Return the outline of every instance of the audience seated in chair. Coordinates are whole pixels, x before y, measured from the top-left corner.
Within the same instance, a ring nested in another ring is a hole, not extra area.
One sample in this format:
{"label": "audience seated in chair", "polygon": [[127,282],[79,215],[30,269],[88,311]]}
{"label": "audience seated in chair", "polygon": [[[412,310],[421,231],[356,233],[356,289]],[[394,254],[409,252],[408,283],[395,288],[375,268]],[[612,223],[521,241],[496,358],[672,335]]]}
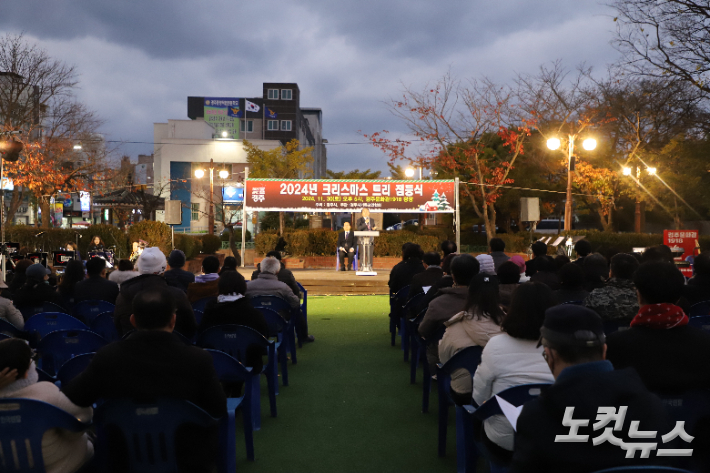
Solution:
{"label": "audience seated in chair", "polygon": [[[45,381],[39,382],[32,351],[25,341],[18,339],[0,340],[0,373],[12,370],[15,378],[11,383],[0,381],[0,398],[16,398],[31,399],[45,402],[61,409],[76,417],[83,422],[89,422],[92,417],[92,410],[91,406],[81,407],[71,402],[53,383]],[[69,432],[57,429],[53,429],[45,433],[42,443],[42,453],[46,471],[50,473],[69,473],[77,471],[93,454],[93,446],[86,433]],[[6,459],[2,462],[12,464],[10,451],[5,451]]]}
{"label": "audience seated in chair", "polygon": [[638,260],[629,254],[619,253],[612,257],[610,267],[609,279],[605,283],[604,287],[595,289],[584,300],[584,305],[598,313],[603,320],[630,320],[637,314],[639,309],[637,292],[632,279],[639,266]]}
{"label": "audience seated in chair", "polygon": [[69,311],[71,311],[75,303],[75,287],[77,283],[84,280],[86,276],[84,264],[82,261],[74,259],[68,262],[64,269],[64,273],[60,282],[57,287],[57,291],[60,295],[63,301],[62,306]]}
{"label": "audience seated in chair", "polygon": [[485,254],[480,254],[475,257],[479,262],[480,267],[479,272],[488,274],[492,275],[496,274],[495,268],[495,264],[493,259],[491,255]]}
{"label": "audience seated in chair", "polygon": [[[100,399],[147,399],[168,397],[190,401],[217,419],[226,415],[226,398],[215,372],[211,356],[200,348],[186,345],[172,333],[176,326],[176,309],[174,294],[180,290],[162,285],[138,292],[132,299],[132,312],[129,322],[137,329],[125,339],[112,343],[97,351],[86,370],[61,389],[70,400],[80,406],[90,406]],[[178,462],[183,462],[185,471],[209,471],[216,455],[217,432],[194,429],[185,432],[178,440]],[[111,442],[116,445],[112,458],[120,462],[119,442]],[[146,249],[140,258],[144,258]]]}
{"label": "audience seated in chair", "polygon": [[604,287],[604,285],[609,275],[609,268],[608,263],[605,257],[598,253],[594,253],[584,258],[583,269],[585,273],[585,289],[590,292],[591,292],[595,289]]}
{"label": "audience seated in chair", "polygon": [[[425,271],[420,272],[412,277],[410,284],[410,288],[408,296],[410,299],[417,294],[426,293],[443,277],[443,271],[441,267],[441,258],[439,254],[435,252],[428,252],[423,255],[422,260]],[[424,288],[428,288],[425,292]]]}
{"label": "audience seated in chair", "polygon": [[710,389],[710,334],[699,329],[688,325],[689,318],[676,303],[681,297],[684,286],[684,276],[673,264],[662,262],[643,263],[636,272],[634,278],[640,309],[631,322],[630,329],[613,333],[609,337],[608,359],[618,368],[633,367],[650,390],[659,393],[682,393],[692,389]]}
{"label": "audience seated in chair", "polygon": [[[140,292],[147,289],[162,288],[167,288],[168,284],[162,276],[167,265],[166,257],[158,247],[150,247],[143,250],[136,263],[136,268],[140,275],[125,282],[121,286],[114,313],[114,320],[120,336],[134,329],[130,321],[130,317],[132,313],[132,303],[135,296]],[[189,338],[193,337],[196,332],[196,324],[193,310],[184,291],[170,286],[169,290],[177,307],[177,314],[176,331]]]}
{"label": "audience seated in chair", "polygon": [[[14,306],[12,301],[0,295],[0,320],[4,320],[12,324],[20,330],[24,328],[24,318],[18,309]],[[8,287],[0,277],[0,289],[7,289]]]}
{"label": "audience seated in chair", "polygon": [[166,270],[163,275],[168,285],[180,289],[187,294],[188,285],[195,282],[195,275],[191,272],[183,269],[186,263],[186,256],[181,250],[173,249],[168,257],[167,262],[169,269]]}
{"label": "audience seated in chair", "polygon": [[590,293],[584,289],[585,283],[585,275],[581,264],[567,263],[559,270],[558,274],[560,282],[560,289],[553,291],[553,300],[556,305],[567,303],[576,303],[581,304]]}
{"label": "audience seated in chair", "polygon": [[211,255],[204,258],[202,265],[203,274],[195,276],[195,282],[189,283],[187,289],[187,296],[191,304],[199,300],[210,297],[217,297],[218,293],[219,265],[219,259],[215,256]]}
{"label": "audience seated in chair", "polygon": [[578,265],[583,268],[585,258],[592,253],[592,247],[590,242],[585,239],[581,239],[575,243],[574,248],[575,252],[578,257],[573,263]]}
{"label": "audience seated in chair", "polygon": [[533,258],[526,262],[525,269],[525,275],[528,277],[532,277],[538,270],[537,266],[540,257],[545,257],[547,254],[547,245],[540,241],[532,243],[531,247]]}
{"label": "audience seated in chair", "polygon": [[505,254],[505,242],[500,238],[492,238],[489,244],[489,255],[493,258],[494,264],[494,273],[498,273],[498,268],[504,263],[510,260],[509,256]]}
{"label": "audience seated in chair", "polygon": [[710,301],[710,253],[705,252],[695,257],[693,266],[694,276],[688,282],[684,289],[684,295],[689,305],[691,305],[706,301]]}
{"label": "audience seated in chair", "polygon": [[519,267],[514,262],[506,261],[499,266],[497,272],[499,283],[499,291],[500,303],[504,308],[508,308],[510,306],[513,292],[519,287],[520,275]]}
{"label": "audience seated in chair", "polygon": [[35,307],[41,307],[44,302],[51,302],[61,306],[62,300],[58,292],[48,284],[50,271],[38,262],[29,266],[25,272],[25,281],[23,285],[15,294],[13,300],[14,305],[19,309]]}
{"label": "audience seated in chair", "polygon": [[219,275],[221,276],[224,272],[231,271],[237,271],[238,263],[237,259],[233,256],[227,256],[224,260],[222,267],[220,268]]}
{"label": "audience seated in chair", "polygon": [[536,272],[530,277],[530,281],[543,283],[549,287],[553,291],[560,289],[560,280],[556,272],[556,265],[553,257],[542,255],[534,259],[535,263]]}
{"label": "audience seated in chair", "polygon": [[111,272],[108,277],[109,281],[115,282],[119,287],[124,282],[135,277],[139,276],[139,272],[135,271],[133,262],[129,259],[122,259],[118,261],[117,269]]}
{"label": "audience seated in chair", "polygon": [[398,262],[391,270],[388,283],[390,294],[395,294],[404,287],[410,284],[414,275],[426,271],[422,262],[423,253],[420,246],[410,242],[408,242],[402,245],[402,261]]}
{"label": "audience seated in chair", "polygon": [[[247,284],[243,276],[238,271],[225,271],[218,280],[219,296],[213,301],[208,302],[198,329],[200,333],[214,326],[232,324],[246,326],[254,329],[268,339],[269,333],[269,328],[263,314],[252,306],[245,294],[247,290]],[[262,363],[261,356],[267,353],[260,349],[253,354],[247,353],[246,365],[254,367],[256,371],[261,371]]]}
{"label": "audience seated in chair", "polygon": [[17,292],[24,284],[26,280],[26,270],[31,264],[32,266],[32,261],[28,259],[22,259],[16,263],[12,273],[12,277],[8,284],[10,293],[14,296]]}
{"label": "audience seated in chair", "polygon": [[[513,294],[510,308],[500,327],[503,333],[490,339],[483,350],[481,362],[473,378],[473,399],[478,406],[494,395],[508,388],[522,384],[545,383],[552,383],[554,378],[542,356],[543,349],[539,345],[540,331],[547,309],[553,306],[552,292],[545,284],[529,282],[518,286]],[[485,420],[483,442],[499,456],[509,460],[512,456],[514,431],[509,421],[504,416],[498,415]]]}
{"label": "audience seated in chair", "polygon": [[[299,287],[293,274],[285,265],[284,261],[281,261],[282,257],[280,251],[270,251],[264,256],[269,257],[275,257],[280,263],[280,269],[277,275],[277,279],[287,285],[300,300],[301,295]],[[252,273],[251,280],[256,280],[261,272],[261,264],[259,263],[256,270]]]}
{"label": "audience seated in chair", "polygon": [[[461,350],[467,347],[474,346],[485,347],[491,338],[501,333],[500,325],[505,314],[499,303],[499,291],[497,277],[486,273],[480,273],[473,277],[468,288],[468,292],[464,310],[456,314],[444,323],[446,330],[438,346],[438,352],[441,363],[445,363]],[[462,405],[470,403],[472,394],[472,376],[466,369],[458,369],[452,373],[451,380],[452,397],[456,403]]]}
{"label": "audience seated in chair", "polygon": [[[569,304],[556,306],[547,310],[541,332],[544,357],[555,379],[554,383],[537,398],[526,403],[518,419],[511,473],[529,472],[550,473],[587,473],[617,466],[665,464],[669,461],[661,457],[641,458],[637,451],[633,458],[626,458],[627,451],[607,441],[594,446],[592,439],[598,437],[604,429],[592,428],[604,411],[600,408],[611,408],[616,414],[621,407],[626,407],[624,421],[619,430],[612,430],[614,421],[606,426],[615,438],[629,444],[639,443],[639,438],[630,436],[630,421],[639,421],[637,431],[655,431],[653,438],[644,438],[643,442],[653,443],[664,448],[673,448],[673,442],[663,444],[661,436],[671,432],[674,425],[669,419],[659,398],[649,392],[633,369],[615,370],[610,361],[605,361],[606,347],[602,320],[595,312],[585,307]],[[581,435],[584,441],[557,441],[559,436],[568,436],[572,434]],[[576,430],[565,419],[587,419]]]}
{"label": "audience seated in chair", "polygon": [[87,278],[76,283],[74,289],[74,302],[77,303],[86,300],[102,300],[110,303],[115,304],[119,291],[118,283],[106,280],[106,260],[99,257],[91,257],[86,263]]}

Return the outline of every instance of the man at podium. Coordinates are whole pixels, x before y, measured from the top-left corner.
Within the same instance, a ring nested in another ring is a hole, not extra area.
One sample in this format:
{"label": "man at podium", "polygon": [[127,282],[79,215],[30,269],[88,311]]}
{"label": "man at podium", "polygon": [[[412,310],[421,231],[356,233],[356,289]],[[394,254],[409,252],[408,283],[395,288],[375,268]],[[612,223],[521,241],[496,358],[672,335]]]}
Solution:
{"label": "man at podium", "polygon": [[376,230],[375,220],[369,217],[370,213],[368,208],[363,208],[361,212],[362,217],[358,219],[357,226],[358,231],[369,231]]}
{"label": "man at podium", "polygon": [[[360,263],[361,271],[372,271],[372,265],[374,246],[374,238],[370,236],[358,237],[361,248]],[[377,230],[374,219],[370,218],[370,214],[369,209],[363,208],[361,212],[362,217],[357,220],[357,227],[358,231],[373,231]]]}

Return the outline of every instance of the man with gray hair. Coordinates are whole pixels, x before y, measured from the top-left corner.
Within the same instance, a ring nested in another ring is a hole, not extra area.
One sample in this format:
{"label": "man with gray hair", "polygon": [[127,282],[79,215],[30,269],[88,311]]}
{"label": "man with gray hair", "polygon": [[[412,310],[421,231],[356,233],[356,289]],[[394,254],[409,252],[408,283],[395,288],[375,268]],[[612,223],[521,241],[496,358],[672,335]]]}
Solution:
{"label": "man with gray hair", "polygon": [[[260,264],[260,272],[256,279],[247,282],[247,287],[246,296],[250,297],[264,295],[270,295],[277,296],[287,301],[297,315],[296,328],[299,338],[303,341],[313,341],[313,337],[307,335],[307,327],[304,319],[300,311],[300,300],[293,292],[289,286],[278,280],[277,275],[281,269],[281,264],[279,260],[274,257],[265,257]],[[286,320],[290,319],[291,314],[281,314]]]}

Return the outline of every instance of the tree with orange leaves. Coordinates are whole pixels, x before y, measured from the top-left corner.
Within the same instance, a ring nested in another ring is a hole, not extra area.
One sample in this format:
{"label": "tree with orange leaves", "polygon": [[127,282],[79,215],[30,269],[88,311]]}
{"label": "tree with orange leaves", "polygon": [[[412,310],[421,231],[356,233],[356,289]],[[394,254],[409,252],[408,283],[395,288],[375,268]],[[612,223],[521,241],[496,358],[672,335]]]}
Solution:
{"label": "tree with orange leaves", "polygon": [[405,87],[402,99],[389,101],[388,106],[393,113],[403,120],[411,133],[410,137],[391,139],[387,131],[363,135],[389,156],[390,164],[402,159],[413,165],[436,170],[439,177],[449,176],[461,178],[461,194],[469,199],[476,214],[484,223],[488,240],[495,237],[496,208],[495,203],[505,190],[502,186],[513,183],[510,174],[517,158],[523,154],[523,143],[530,133],[531,121],[520,119],[512,99],[512,91],[486,80],[480,81],[473,80],[463,83],[447,74],[433,86],[427,86],[421,93]]}

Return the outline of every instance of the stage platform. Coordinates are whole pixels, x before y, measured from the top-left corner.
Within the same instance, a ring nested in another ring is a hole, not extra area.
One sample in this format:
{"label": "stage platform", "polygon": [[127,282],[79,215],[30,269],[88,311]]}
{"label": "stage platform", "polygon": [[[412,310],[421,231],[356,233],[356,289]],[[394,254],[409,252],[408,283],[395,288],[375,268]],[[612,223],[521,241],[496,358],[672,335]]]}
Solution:
{"label": "stage platform", "polygon": [[[326,269],[291,269],[297,281],[303,285],[310,295],[358,295],[389,294],[388,282],[390,271],[381,269],[376,276],[356,276],[354,271],[338,271]],[[255,268],[238,268],[247,280],[251,279],[251,275]]]}

